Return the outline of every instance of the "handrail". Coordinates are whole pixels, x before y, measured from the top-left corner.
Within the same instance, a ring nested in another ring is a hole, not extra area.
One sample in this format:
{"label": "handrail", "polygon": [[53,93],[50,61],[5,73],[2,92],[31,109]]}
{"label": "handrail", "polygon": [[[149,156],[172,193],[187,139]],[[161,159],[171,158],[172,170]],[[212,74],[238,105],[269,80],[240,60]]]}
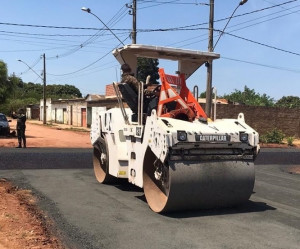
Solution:
{"label": "handrail", "polygon": [[117,83],[115,82],[113,82],[113,86],[116,94],[119,105],[125,122],[128,126],[130,124],[128,118],[128,117],[125,110],[123,101],[122,100],[119,90],[118,86],[117,88]]}
{"label": "handrail", "polygon": [[195,85],[193,89],[193,95],[194,97],[197,101],[198,103],[199,93],[199,89],[197,85]]}
{"label": "handrail", "polygon": [[139,82],[140,84],[139,83],[138,96],[138,124],[141,125],[142,125],[143,119],[143,111],[144,95],[144,84],[143,82]]}

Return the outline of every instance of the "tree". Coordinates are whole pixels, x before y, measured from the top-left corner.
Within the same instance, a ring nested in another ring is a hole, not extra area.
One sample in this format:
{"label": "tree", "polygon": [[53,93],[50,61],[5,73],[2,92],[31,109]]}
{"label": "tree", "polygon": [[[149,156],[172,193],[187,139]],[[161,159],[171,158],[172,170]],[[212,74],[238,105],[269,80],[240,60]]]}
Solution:
{"label": "tree", "polygon": [[[59,85],[53,84],[55,85],[48,85],[46,86],[47,98],[59,99],[64,98],[66,99],[71,98],[79,98],[83,97],[79,89],[72,85]],[[43,85],[30,82],[26,83],[20,83],[17,85],[16,94],[16,98],[29,99],[36,99],[35,103],[30,103],[33,104],[38,104],[43,95]]]}
{"label": "tree", "polygon": [[64,84],[66,85],[58,85],[54,84],[52,85],[47,85],[47,95],[48,97],[57,98],[81,98],[82,96],[82,95],[79,89],[72,85]]}
{"label": "tree", "polygon": [[4,103],[9,95],[10,95],[13,90],[13,84],[12,82],[8,80],[7,66],[4,62],[0,60],[0,103]]}
{"label": "tree", "polygon": [[11,83],[10,86],[10,93],[9,97],[13,97],[14,99],[18,98],[22,98],[23,96],[23,92],[24,84],[21,78],[17,77],[14,73],[8,77],[8,81]]}
{"label": "tree", "polygon": [[[206,91],[202,92],[201,92],[199,96],[199,98],[206,98]],[[215,93],[212,93],[212,98],[215,98]],[[219,97],[218,95],[217,98]]]}
{"label": "tree", "polygon": [[141,81],[145,82],[148,75],[150,75],[150,83],[154,84],[158,84],[159,75],[158,72],[158,66],[159,62],[158,59],[144,58],[139,57],[137,61],[137,78],[140,82]]}
{"label": "tree", "polygon": [[280,107],[291,108],[300,108],[300,98],[295,96],[285,96],[283,97],[276,102],[276,106]]}
{"label": "tree", "polygon": [[256,93],[254,89],[251,89],[246,86],[244,87],[244,91],[242,91],[235,89],[235,91],[230,94],[226,95],[226,94],[222,97],[232,102],[236,102],[241,103],[246,105],[257,106],[274,106],[274,99],[269,96],[268,96],[265,94],[260,95],[259,93]]}

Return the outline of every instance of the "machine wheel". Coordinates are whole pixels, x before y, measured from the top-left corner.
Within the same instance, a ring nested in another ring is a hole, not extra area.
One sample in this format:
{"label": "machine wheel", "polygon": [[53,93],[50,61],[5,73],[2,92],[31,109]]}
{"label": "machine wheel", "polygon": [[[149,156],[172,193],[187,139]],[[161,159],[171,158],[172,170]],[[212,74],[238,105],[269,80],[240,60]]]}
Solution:
{"label": "machine wheel", "polygon": [[251,195],[253,190],[255,178],[254,169],[254,163],[251,161],[233,160],[207,161],[168,161],[164,164],[158,163],[153,153],[148,149],[145,160],[143,176],[144,190],[145,196],[150,207],[153,211],[159,213],[186,210],[205,209],[229,207],[235,206],[247,201]]}
{"label": "machine wheel", "polygon": [[100,137],[94,145],[93,148],[93,160],[94,172],[97,180],[101,183],[110,183],[114,180],[114,176],[109,175],[109,164],[108,149],[107,144],[105,139]]}

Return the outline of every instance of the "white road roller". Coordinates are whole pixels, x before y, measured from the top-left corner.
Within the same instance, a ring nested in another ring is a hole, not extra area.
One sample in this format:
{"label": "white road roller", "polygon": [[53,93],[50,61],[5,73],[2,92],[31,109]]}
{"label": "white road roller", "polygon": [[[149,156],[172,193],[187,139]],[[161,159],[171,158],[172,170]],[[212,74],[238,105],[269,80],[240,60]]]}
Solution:
{"label": "white road roller", "polygon": [[[235,206],[248,200],[252,193],[255,179],[254,161],[259,151],[259,134],[245,123],[244,116],[241,112],[236,119],[224,119],[210,120],[186,86],[186,79],[196,71],[203,63],[219,58],[218,54],[214,53],[154,46],[131,44],[112,51],[114,55],[120,64],[128,63],[135,73],[138,57],[154,58],[170,60],[179,62],[176,75],[165,74],[164,69],[159,69],[161,84],[153,90],[157,96],[149,99],[143,93],[144,88],[142,83],[138,94],[132,91],[128,85],[123,83],[114,83],[120,107],[107,110],[97,107],[93,108],[93,119],[91,129],[91,140],[93,147],[93,158],[94,170],[97,180],[102,183],[108,183],[117,178],[127,178],[129,182],[144,189],[145,197],[151,209],[157,213],[183,210],[204,209]],[[125,108],[120,94],[124,99],[130,108]]]}

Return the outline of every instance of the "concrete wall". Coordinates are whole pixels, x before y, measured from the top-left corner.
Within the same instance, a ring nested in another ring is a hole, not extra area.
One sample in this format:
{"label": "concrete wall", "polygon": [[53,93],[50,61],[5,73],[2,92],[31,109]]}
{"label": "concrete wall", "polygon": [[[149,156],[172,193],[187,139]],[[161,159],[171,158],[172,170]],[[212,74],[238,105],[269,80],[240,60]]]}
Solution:
{"label": "concrete wall", "polygon": [[[51,102],[51,98],[47,98],[49,99],[46,99],[46,120],[47,122],[51,120],[52,116]],[[40,120],[44,120],[44,112],[43,99],[41,99],[40,102]]]}
{"label": "concrete wall", "polygon": [[51,122],[60,123],[65,123],[63,112],[63,110],[67,108],[68,104],[66,103],[52,103],[51,106]]}
{"label": "concrete wall", "polygon": [[275,128],[281,129],[286,136],[293,136],[300,137],[300,109],[294,109],[270,107],[246,106],[242,105],[217,105],[217,119],[226,118],[236,118],[240,112],[244,112],[246,123],[248,124],[256,130],[261,134],[263,134]]}

